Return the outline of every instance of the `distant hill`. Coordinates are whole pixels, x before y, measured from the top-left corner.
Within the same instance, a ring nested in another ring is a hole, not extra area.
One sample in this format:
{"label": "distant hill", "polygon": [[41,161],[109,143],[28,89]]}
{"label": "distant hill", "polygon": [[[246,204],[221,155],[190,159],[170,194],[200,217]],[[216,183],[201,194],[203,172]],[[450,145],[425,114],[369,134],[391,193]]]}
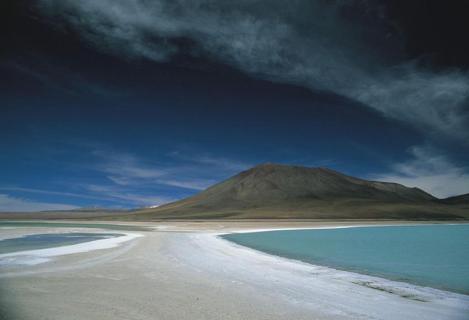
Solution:
{"label": "distant hill", "polygon": [[23,220],[30,219],[78,219],[101,218],[110,216],[117,217],[123,215],[129,215],[129,210],[120,210],[112,209],[96,208],[80,208],[72,210],[54,210],[48,211],[26,212],[0,212],[0,219],[4,219],[13,220],[19,219]]}
{"label": "distant hill", "polygon": [[465,204],[469,206],[469,193],[467,194],[465,194],[457,196],[449,197],[445,199],[442,199],[441,202],[449,204]]}
{"label": "distant hill", "polygon": [[242,172],[191,197],[155,208],[149,208],[138,211],[128,218],[146,220],[176,218],[245,218],[249,219],[278,218],[353,219],[455,219],[469,217],[469,211],[448,202],[441,201],[420,189],[406,187],[400,184],[365,180],[345,175],[327,168],[312,168],[274,164],[262,164]]}

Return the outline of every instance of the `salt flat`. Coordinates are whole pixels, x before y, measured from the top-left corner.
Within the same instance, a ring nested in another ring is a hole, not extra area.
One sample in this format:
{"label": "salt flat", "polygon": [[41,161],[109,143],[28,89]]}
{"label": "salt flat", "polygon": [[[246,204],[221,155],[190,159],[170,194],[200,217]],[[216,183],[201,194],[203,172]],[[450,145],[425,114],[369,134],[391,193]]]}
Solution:
{"label": "salt flat", "polygon": [[[310,265],[265,254],[235,245],[218,237],[219,233],[257,229],[352,225],[346,222],[230,222],[170,222],[146,224],[154,227],[154,231],[132,231],[143,236],[122,243],[116,247],[58,256],[49,261],[34,266],[22,265],[0,268],[1,309],[7,319],[234,319],[469,319],[469,296],[461,295]],[[9,236],[28,233],[55,232],[56,227],[4,229],[1,234],[8,232]]]}

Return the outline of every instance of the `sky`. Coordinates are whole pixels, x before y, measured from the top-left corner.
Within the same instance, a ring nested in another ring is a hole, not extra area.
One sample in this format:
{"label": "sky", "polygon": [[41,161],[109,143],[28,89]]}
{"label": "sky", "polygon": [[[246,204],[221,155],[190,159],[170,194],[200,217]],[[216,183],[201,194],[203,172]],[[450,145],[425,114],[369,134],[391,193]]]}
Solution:
{"label": "sky", "polygon": [[0,211],[64,210],[93,207],[123,209],[159,205],[189,196],[254,165],[267,162],[329,168],[360,178],[395,182],[422,189],[440,198],[469,192],[469,48],[466,32],[469,26],[463,1],[305,0],[234,1],[222,0],[82,0],[20,0],[0,3],[0,34],[3,43],[0,52]]}

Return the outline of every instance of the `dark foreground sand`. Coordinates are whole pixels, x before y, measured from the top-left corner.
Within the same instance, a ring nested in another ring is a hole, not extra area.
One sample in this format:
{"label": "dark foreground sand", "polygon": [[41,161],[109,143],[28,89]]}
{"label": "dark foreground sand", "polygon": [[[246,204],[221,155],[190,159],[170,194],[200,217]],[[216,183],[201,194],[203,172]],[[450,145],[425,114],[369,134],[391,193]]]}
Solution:
{"label": "dark foreground sand", "polygon": [[[349,225],[353,222],[286,222],[272,221],[250,222],[224,222],[166,222],[145,224],[154,227],[154,231],[129,231],[129,233],[143,235],[111,248],[46,257],[48,261],[33,265],[23,265],[30,257],[23,257],[14,264],[0,264],[0,309],[5,319],[61,319],[100,319],[315,319],[469,319],[469,296],[461,295],[305,264],[272,256],[234,245],[217,237],[218,233],[253,229]],[[74,231],[100,232],[104,230],[75,228],[59,229],[52,227],[0,229],[2,238],[34,233]]]}

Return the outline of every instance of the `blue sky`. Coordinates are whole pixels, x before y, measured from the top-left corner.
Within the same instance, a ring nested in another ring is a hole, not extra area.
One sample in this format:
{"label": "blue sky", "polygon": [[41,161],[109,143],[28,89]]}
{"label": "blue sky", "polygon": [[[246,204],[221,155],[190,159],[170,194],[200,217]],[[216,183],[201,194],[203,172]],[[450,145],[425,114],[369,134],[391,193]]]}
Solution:
{"label": "blue sky", "polygon": [[[305,34],[295,29],[300,24],[308,32],[307,17],[281,17],[284,28],[271,27],[270,12],[259,13],[256,8],[242,7],[248,20],[227,14],[236,30],[221,23],[217,12],[197,7],[210,28],[183,10],[175,21],[156,7],[145,8],[141,2],[133,10],[141,10],[143,20],[138,23],[125,14],[125,2],[116,4],[115,17],[100,4],[64,2],[53,7],[54,1],[38,1],[38,6],[23,14],[24,7],[17,8],[14,41],[1,62],[0,173],[0,211],[54,210],[88,207],[130,208],[162,204],[191,195],[256,164],[268,162],[327,167],[358,177],[398,182],[419,187],[439,197],[469,193],[468,95],[467,76],[463,67],[423,68],[403,49],[395,49],[404,36],[378,37],[385,28],[382,22],[373,21],[376,34],[366,34],[369,43],[363,41],[363,20],[346,20],[331,8],[329,22],[317,20],[319,28]],[[72,10],[81,22],[58,19],[59,10]],[[127,26],[128,30],[107,29],[106,21]],[[161,25],[146,14],[160,16],[160,21],[175,22],[171,27]],[[143,41],[142,23],[155,42]],[[348,40],[339,35],[342,29],[348,30]],[[215,30],[231,35],[222,38]],[[312,10],[310,18],[319,19]]]}

